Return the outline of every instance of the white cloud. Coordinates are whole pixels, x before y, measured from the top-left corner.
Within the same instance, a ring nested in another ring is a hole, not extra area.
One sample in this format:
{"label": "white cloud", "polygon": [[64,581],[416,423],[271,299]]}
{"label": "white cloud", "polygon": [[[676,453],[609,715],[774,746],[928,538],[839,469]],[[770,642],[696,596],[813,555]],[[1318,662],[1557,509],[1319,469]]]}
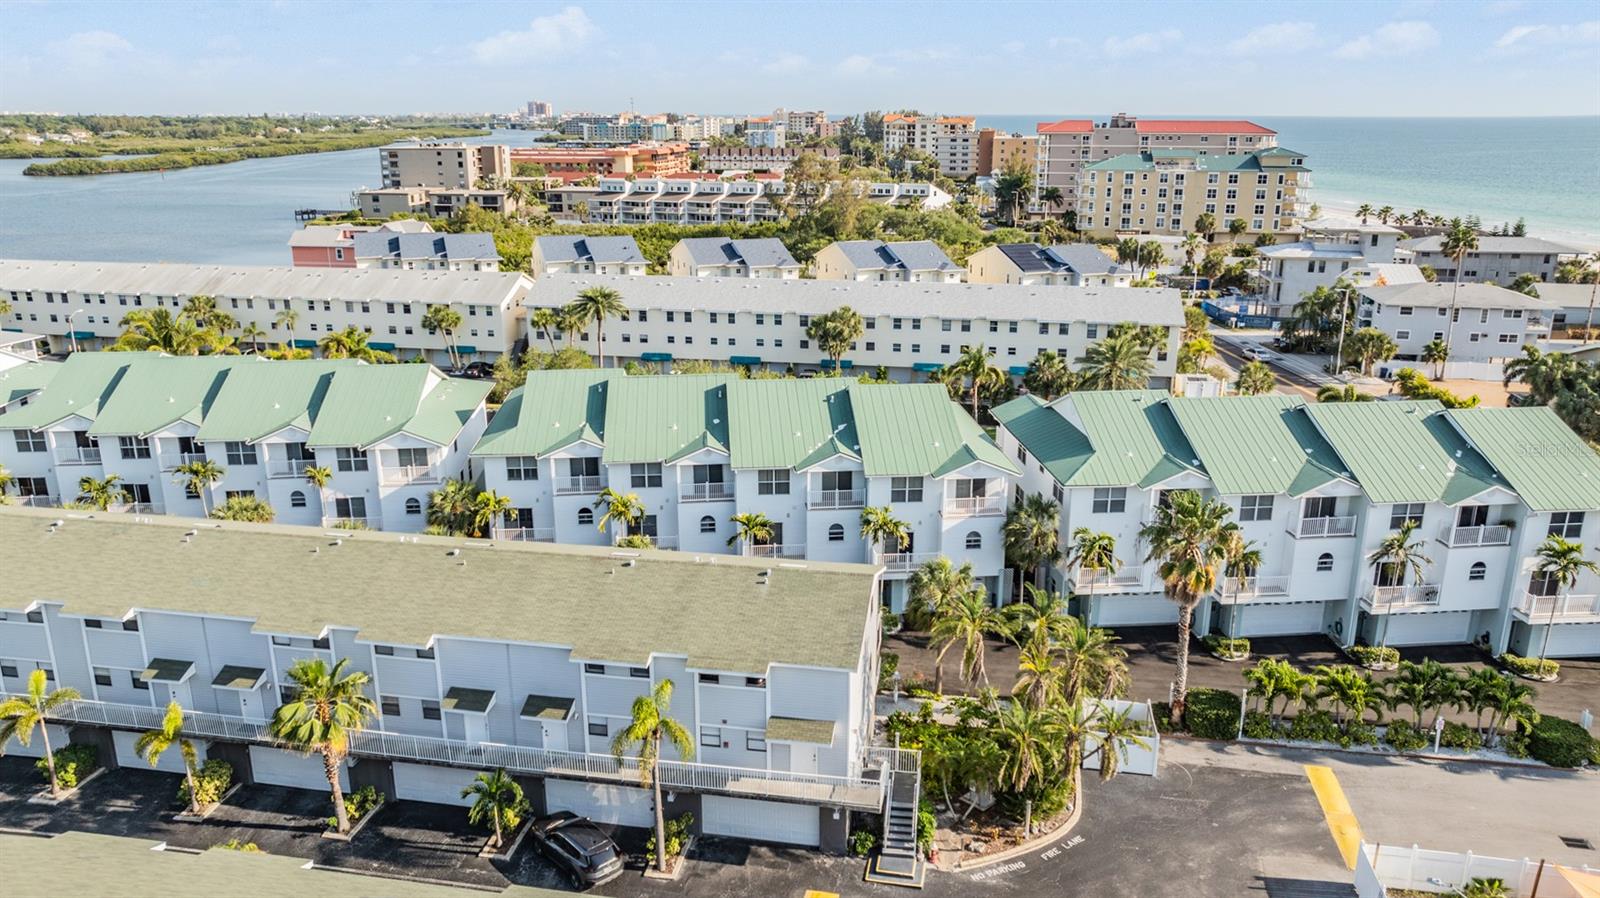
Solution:
{"label": "white cloud", "polygon": [[1008,54],[1014,55],[1022,53],[1026,48],[1025,42],[1019,40],[1007,41],[1001,45],[1001,50]]}
{"label": "white cloud", "polygon": [[1600,42],[1600,19],[1571,25],[1521,25],[1510,28],[1492,45],[1499,50],[1517,50],[1539,45],[1575,44]]}
{"label": "white cloud", "polygon": [[1385,24],[1374,31],[1341,45],[1334,53],[1336,57],[1347,59],[1361,59],[1380,54],[1389,55],[1415,52],[1432,48],[1440,43],[1439,32],[1430,24],[1423,21],[1399,21]]}
{"label": "white cloud", "polygon": [[841,60],[835,67],[836,74],[852,77],[859,77],[869,75],[883,74],[890,70],[880,65],[872,56],[861,54],[854,54]]}
{"label": "white cloud", "polygon": [[472,52],[478,62],[486,64],[500,64],[534,59],[540,56],[557,54],[577,49],[586,43],[598,30],[582,8],[570,5],[558,13],[533,19],[528,28],[518,31],[502,31],[473,45]]}
{"label": "white cloud", "polygon": [[1083,51],[1087,49],[1087,45],[1081,39],[1074,37],[1050,37],[1047,42],[1048,48],[1054,50],[1060,50]]}
{"label": "white cloud", "polygon": [[1319,42],[1316,26],[1309,22],[1279,22],[1256,27],[1240,38],[1227,45],[1227,50],[1234,55],[1252,55],[1300,51],[1316,46]]}
{"label": "white cloud", "polygon": [[806,56],[790,52],[783,52],[761,65],[762,71],[775,74],[784,74],[795,73],[809,68],[811,62]]}
{"label": "white cloud", "polygon": [[132,46],[126,39],[115,33],[102,30],[75,33],[62,40],[50,44],[50,50],[63,57],[69,65],[86,67],[104,65],[113,57],[132,50]]}
{"label": "white cloud", "polygon": [[1106,55],[1112,57],[1119,57],[1147,53],[1157,52],[1182,40],[1182,32],[1176,29],[1165,29],[1158,32],[1146,32],[1135,34],[1125,38],[1107,37],[1103,43],[1103,49]]}

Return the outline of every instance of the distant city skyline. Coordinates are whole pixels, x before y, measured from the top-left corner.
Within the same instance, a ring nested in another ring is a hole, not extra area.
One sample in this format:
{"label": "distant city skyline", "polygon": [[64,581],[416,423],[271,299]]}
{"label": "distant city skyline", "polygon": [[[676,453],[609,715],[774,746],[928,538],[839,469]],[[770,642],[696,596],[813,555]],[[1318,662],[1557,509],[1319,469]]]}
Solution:
{"label": "distant city skyline", "polygon": [[249,3],[3,3],[8,72],[0,84],[0,108],[7,111],[148,114],[508,112],[545,98],[559,110],[748,113],[781,107],[847,113],[870,109],[918,108],[928,112],[1018,114],[1087,107],[1150,115],[1525,116],[1600,114],[1600,20],[1592,3],[1517,0],[1314,3],[1280,6],[1233,2],[1197,4],[1059,4],[1022,2],[975,5],[952,3],[497,3],[471,7],[432,2],[326,4],[281,0]]}

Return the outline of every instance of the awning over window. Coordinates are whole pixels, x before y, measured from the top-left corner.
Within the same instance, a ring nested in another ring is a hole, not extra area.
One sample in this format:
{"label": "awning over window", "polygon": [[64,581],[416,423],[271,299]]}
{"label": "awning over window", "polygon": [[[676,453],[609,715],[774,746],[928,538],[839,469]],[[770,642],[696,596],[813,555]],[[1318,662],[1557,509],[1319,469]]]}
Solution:
{"label": "awning over window", "polygon": [[225,665],[217,674],[211,685],[217,688],[248,691],[257,688],[266,671],[262,668],[237,665]]}
{"label": "awning over window", "polygon": [[764,362],[760,357],[754,356],[731,356],[729,359],[730,364],[750,366],[760,365]]}
{"label": "awning over window", "polygon": [[651,362],[669,362],[673,360],[673,355],[670,353],[648,352],[641,354],[640,358],[644,361]]}
{"label": "awning over window", "polygon": [[913,369],[918,372],[922,372],[929,373],[939,371],[944,367],[944,363],[930,362],[918,362],[913,364]]}
{"label": "awning over window", "polygon": [[557,721],[569,720],[574,702],[572,698],[568,698],[530,694],[525,701],[520,712],[520,716],[527,719],[537,719]]}
{"label": "awning over window", "polygon": [[146,682],[180,683],[185,681],[193,674],[194,662],[190,660],[182,660],[158,658],[150,661],[148,667],[139,673],[139,680]]}
{"label": "awning over window", "polygon": [[[820,367],[827,370],[831,370],[835,367],[835,363],[830,359],[824,359],[819,362]],[[838,362],[838,367],[846,369],[854,368],[854,364],[852,360],[845,359]]]}
{"label": "awning over window", "polygon": [[451,687],[446,693],[441,704],[442,710],[470,713],[486,713],[493,704],[495,695],[494,691],[461,687]]}

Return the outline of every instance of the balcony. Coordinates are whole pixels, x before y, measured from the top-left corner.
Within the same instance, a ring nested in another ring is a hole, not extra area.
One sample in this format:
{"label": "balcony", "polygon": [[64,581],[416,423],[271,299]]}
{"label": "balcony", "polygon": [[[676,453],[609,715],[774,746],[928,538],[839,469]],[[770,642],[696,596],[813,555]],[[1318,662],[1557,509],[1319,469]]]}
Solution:
{"label": "balcony", "polygon": [[604,478],[600,476],[568,476],[555,478],[554,491],[556,495],[589,495],[599,493],[604,487]]}
{"label": "balcony", "polygon": [[1137,570],[1130,572],[1125,570],[1110,574],[1096,570],[1080,570],[1073,582],[1073,591],[1079,594],[1092,595],[1113,594],[1144,591],[1142,571]]}
{"label": "balcony", "polygon": [[1356,517],[1352,515],[1346,516],[1302,518],[1288,531],[1293,538],[1316,538],[1349,537],[1354,536],[1356,528]]}
{"label": "balcony", "polygon": [[1434,608],[1440,603],[1440,588],[1438,584],[1411,584],[1394,586],[1373,586],[1368,594],[1362,600],[1363,606],[1372,613],[1390,613],[1396,610],[1403,611],[1412,608]]}
{"label": "balcony", "polygon": [[97,447],[81,447],[75,446],[56,450],[55,456],[57,463],[65,465],[96,465],[101,463],[101,449]]}
{"label": "balcony", "polygon": [[112,506],[107,510],[114,513],[119,513],[143,515],[164,514],[164,507],[161,503],[151,502],[126,502]]}
{"label": "balcony", "polygon": [[207,456],[203,453],[160,453],[158,456],[160,468],[164,471],[174,471],[180,467],[188,464],[205,462]]}
{"label": "balcony", "polygon": [[1515,616],[1531,624],[1549,623],[1553,621],[1600,621],[1600,595],[1579,595],[1549,596],[1526,593],[1513,610]]}
{"label": "balcony", "polygon": [[1510,544],[1511,530],[1508,526],[1497,525],[1460,527],[1448,525],[1442,529],[1439,540],[1451,548],[1466,547],[1505,546]]}
{"label": "balcony", "polygon": [[939,553],[876,553],[875,561],[885,567],[886,572],[895,573],[910,572],[925,563],[940,558]]}
{"label": "balcony", "polygon": [[728,501],[734,498],[734,489],[732,484],[720,482],[708,482],[687,484],[681,487],[680,501],[687,502]]}
{"label": "balcony", "polygon": [[835,490],[819,490],[811,491],[808,497],[808,508],[819,509],[859,508],[864,506],[865,498],[865,489],[837,489]]}
{"label": "balcony", "polygon": [[439,483],[443,479],[441,474],[430,466],[424,465],[399,465],[382,467],[381,484],[389,486],[398,486]]}
{"label": "balcony", "polygon": [[316,466],[315,459],[269,459],[266,464],[268,477],[275,479],[303,479],[306,468]]}
{"label": "balcony", "polygon": [[381,530],[381,519],[373,517],[336,516],[324,516],[321,520],[323,528],[336,529],[361,530]]}
{"label": "balcony", "polygon": [[555,528],[503,528],[496,531],[495,538],[503,540],[527,542],[554,542],[556,537]]}
{"label": "balcony", "polygon": [[[637,785],[640,775],[638,758],[551,750],[495,743],[475,742],[362,730],[351,735],[348,748],[352,756],[427,763],[476,770],[502,769],[517,774],[603,783]],[[658,763],[658,779],[663,789],[802,802],[872,812],[883,810],[888,767],[897,761],[886,755],[891,749],[872,749],[860,775],[836,776],[665,760]],[[142,732],[160,728],[165,709],[82,700],[63,704],[49,713],[49,721]],[[229,715],[185,710],[182,730],[191,737],[284,748],[271,734],[268,725]],[[915,752],[893,752],[908,757],[907,763],[915,763]]]}
{"label": "balcony", "polygon": [[994,495],[990,496],[949,497],[944,500],[942,511],[943,516],[949,518],[963,518],[977,516],[997,516],[1005,514],[1007,502],[1005,495]]}
{"label": "balcony", "polygon": [[1259,575],[1248,577],[1225,577],[1219,585],[1219,593],[1221,601],[1226,604],[1230,604],[1261,599],[1283,598],[1289,596],[1289,585],[1290,577],[1286,575]]}
{"label": "balcony", "polygon": [[752,557],[800,559],[805,558],[805,544],[767,544],[748,546],[747,554]]}

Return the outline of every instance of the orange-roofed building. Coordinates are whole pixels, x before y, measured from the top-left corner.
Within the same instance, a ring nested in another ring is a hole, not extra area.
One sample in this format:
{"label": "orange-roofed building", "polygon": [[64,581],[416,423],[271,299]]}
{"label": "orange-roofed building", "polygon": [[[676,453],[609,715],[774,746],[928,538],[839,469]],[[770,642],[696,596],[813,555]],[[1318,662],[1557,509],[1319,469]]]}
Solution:
{"label": "orange-roofed building", "polygon": [[591,176],[666,176],[688,171],[690,166],[689,147],[684,143],[660,143],[656,144],[639,144],[619,147],[573,148],[548,147],[516,148],[511,149],[511,162],[530,162],[542,165],[550,177],[560,177],[566,184]]}
{"label": "orange-roofed building", "polygon": [[943,174],[957,178],[971,176],[978,171],[978,138],[974,116],[913,116],[891,113],[883,117],[885,152],[891,155],[907,146],[929,153],[934,159]]}

